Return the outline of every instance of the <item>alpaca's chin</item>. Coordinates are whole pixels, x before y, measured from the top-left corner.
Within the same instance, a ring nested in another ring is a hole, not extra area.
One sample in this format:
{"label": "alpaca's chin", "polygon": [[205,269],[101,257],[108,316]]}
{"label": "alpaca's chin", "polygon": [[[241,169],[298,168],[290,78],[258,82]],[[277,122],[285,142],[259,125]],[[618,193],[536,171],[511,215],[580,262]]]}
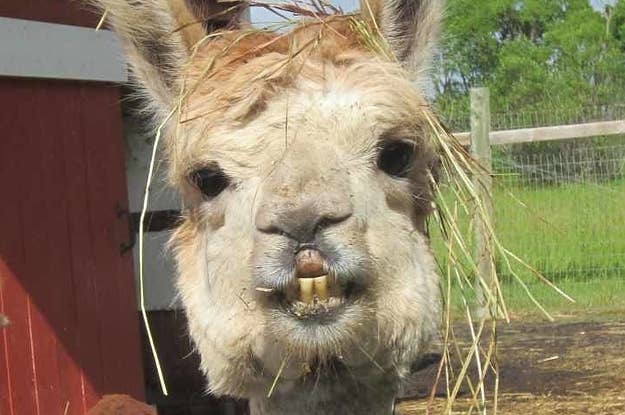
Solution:
{"label": "alpaca's chin", "polygon": [[360,296],[356,298],[330,298],[327,302],[311,303],[282,303],[271,309],[267,309],[269,326],[270,331],[277,340],[283,343],[290,349],[304,355],[326,358],[346,350],[359,337],[359,333],[373,322],[372,310]]}
{"label": "alpaca's chin", "polygon": [[296,301],[292,302],[288,301],[283,301],[280,305],[284,313],[288,314],[294,318],[310,324],[331,324],[344,310],[348,305],[346,297],[330,297],[323,300],[314,300],[310,302]]}

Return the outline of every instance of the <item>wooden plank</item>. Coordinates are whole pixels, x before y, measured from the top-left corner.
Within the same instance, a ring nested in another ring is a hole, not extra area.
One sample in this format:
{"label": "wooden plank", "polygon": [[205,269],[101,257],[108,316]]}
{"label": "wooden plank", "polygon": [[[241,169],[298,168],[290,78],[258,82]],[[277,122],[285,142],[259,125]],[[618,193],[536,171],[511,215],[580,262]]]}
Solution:
{"label": "wooden plank", "polygon": [[69,0],[2,0],[0,3],[0,16],[64,24],[90,27],[95,28],[100,18],[96,13],[85,5],[85,2],[80,2]]}
{"label": "wooden plank", "polygon": [[100,332],[98,328],[98,305],[100,300],[98,296],[93,243],[93,237],[89,213],[89,202],[87,192],[87,166],[81,113],[85,86],[77,86],[75,94],[69,104],[74,112],[75,128],[62,139],[65,158],[65,174],[66,186],[58,191],[63,191],[68,202],[69,231],[71,250],[73,283],[76,296],[76,310],[79,310],[76,323],[78,350],[74,356],[83,371],[80,378],[83,391],[80,404],[84,413],[98,402],[100,397],[99,390],[99,383],[102,377],[102,362],[100,352]]}
{"label": "wooden plank", "polygon": [[[0,228],[3,229],[4,238],[0,238],[0,312],[10,315],[13,310],[9,310],[11,300],[15,300],[15,293],[9,284],[16,279],[6,261],[8,257],[15,263],[19,257],[21,263],[21,245],[19,221],[19,201],[15,199],[14,203],[0,203]],[[15,166],[15,139],[17,127],[13,121],[8,102],[14,102],[16,93],[12,88],[7,88],[5,83],[0,81],[0,95],[4,97],[0,102],[0,125],[6,126],[3,132],[3,138],[0,142],[0,188],[6,198],[15,197],[16,181],[8,179],[13,177]],[[7,327],[6,329],[0,329],[0,381],[0,414],[14,415],[12,397],[11,379],[12,367],[9,348],[9,332]]]}
{"label": "wooden plank", "polygon": [[54,325],[55,336],[60,340],[57,355],[60,383],[58,388],[64,415],[83,415],[86,411],[83,396],[83,368],[84,358],[81,332],[78,320],[84,312],[78,306],[76,283],[83,276],[74,274],[73,263],[75,245],[72,241],[70,231],[74,219],[68,205],[77,194],[64,193],[61,189],[67,189],[70,181],[77,176],[81,176],[80,171],[67,171],[67,159],[81,159],[84,155],[65,146],[65,140],[69,137],[79,136],[79,122],[58,122],[58,120],[72,120],[80,110],[80,105],[77,101],[81,87],[77,84],[68,82],[47,82],[40,88],[47,90],[46,108],[41,108],[42,112],[49,108],[56,108],[52,113],[56,121],[47,120],[43,116],[41,126],[48,131],[54,126],[53,134],[47,133],[47,139],[52,141],[57,157],[54,168],[57,185],[54,191],[58,199],[55,204],[59,210],[58,231],[53,235],[57,246],[64,246],[64,251],[57,272],[56,283],[59,294],[55,301],[59,301],[57,321]]}
{"label": "wooden plank", "polygon": [[[621,135],[625,134],[625,120],[618,120],[616,121],[607,121],[579,124],[543,127],[496,131],[490,132],[490,139],[491,145],[500,145],[521,143],[528,142],[538,142],[602,136],[606,136]],[[469,145],[470,141],[470,132],[453,133],[453,135],[462,145]]]}
{"label": "wooden plank", "polygon": [[[11,365],[8,356],[8,329],[0,328],[0,368],[4,369],[0,371],[0,414],[14,415],[12,407],[11,372]],[[2,284],[2,281],[9,276],[11,272],[0,255],[0,284]],[[4,297],[4,291],[0,285],[0,313],[6,311],[7,306]],[[2,169],[0,169],[0,174],[2,173]]]}
{"label": "wooden plank", "polygon": [[483,170],[475,172],[474,180],[477,196],[477,200],[474,209],[474,256],[479,274],[476,279],[475,286],[477,301],[476,317],[480,319],[486,316],[491,311],[482,282],[491,291],[495,286],[495,266],[493,258],[493,243],[489,228],[493,226],[492,180],[491,175],[492,168],[491,153],[489,138],[491,120],[490,113],[489,88],[473,88],[471,92],[471,153],[480,164]]}
{"label": "wooden plank", "polygon": [[[11,415],[34,415],[38,414],[36,393],[33,386],[35,376],[30,345],[28,341],[29,335],[28,317],[27,313],[28,301],[25,292],[18,282],[14,272],[11,268],[16,266],[15,261],[10,264],[0,256],[0,276],[3,280],[2,297],[3,310],[11,316],[11,325],[3,329],[0,334],[2,347],[0,364],[2,368],[0,372],[0,413]],[[6,248],[6,244],[0,247],[3,256],[13,254]],[[2,229],[8,232],[12,231],[11,227],[7,226]],[[13,242],[21,243],[18,239],[13,239]],[[21,225],[16,221],[18,231]],[[13,262],[19,258],[12,257]],[[19,250],[22,248],[20,243]]]}
{"label": "wooden plank", "polygon": [[86,87],[81,97],[81,104],[87,106],[81,112],[82,135],[85,147],[86,175],[87,185],[84,190],[88,200],[90,229],[93,239],[94,278],[97,283],[97,296],[94,300],[96,307],[98,334],[99,344],[97,349],[102,363],[101,377],[97,382],[98,393],[104,394],[117,392],[115,382],[115,372],[120,369],[116,364],[114,355],[119,352],[115,343],[106,335],[116,333],[119,303],[117,299],[117,293],[112,283],[112,277],[115,271],[113,264],[116,259],[110,254],[114,250],[115,242],[111,236],[110,215],[113,208],[106,186],[105,172],[109,171],[102,162],[98,161],[100,150],[98,128],[104,128],[106,117],[98,118],[99,111],[107,112],[103,107],[96,111],[89,103],[91,97]]}
{"label": "wooden plank", "polygon": [[625,134],[625,120],[610,121],[571,125],[533,128],[493,132],[491,135],[491,144],[498,145],[526,142],[537,142],[590,137],[616,135]]}
{"label": "wooden plank", "polygon": [[61,79],[122,83],[127,81],[127,66],[122,57],[121,45],[117,37],[111,31],[105,30],[96,31],[92,29],[72,26],[37,22],[26,20],[0,17],[0,54],[3,58],[0,62],[0,76],[7,76],[25,78],[38,78]]}
{"label": "wooden plank", "polygon": [[34,386],[36,378],[35,368],[32,362],[31,344],[29,340],[30,328],[28,314],[29,303],[25,287],[20,284],[19,278],[25,269],[24,246],[22,227],[26,219],[22,207],[26,202],[28,195],[22,181],[30,166],[25,160],[30,160],[29,150],[24,136],[29,135],[32,128],[32,114],[31,110],[33,99],[24,84],[15,84],[7,79],[0,79],[0,123],[4,127],[2,140],[0,140],[0,185],[5,199],[13,203],[0,203],[0,228],[2,232],[0,239],[0,276],[3,280],[3,311],[11,318],[12,324],[3,331],[4,350],[3,365],[7,379],[0,396],[3,413],[14,415],[35,415],[39,413],[37,392]]}
{"label": "wooden plank", "polygon": [[86,139],[88,193],[92,228],[98,235],[94,240],[94,245],[99,297],[107,302],[99,308],[102,349],[103,371],[102,392],[115,393],[127,393],[140,400],[144,399],[143,382],[143,372],[141,363],[138,321],[131,254],[120,254],[120,247],[129,240],[128,216],[117,217],[117,209],[127,207],[127,202],[119,89],[94,85],[83,97],[83,133]]}
{"label": "wooden plank", "polygon": [[[24,271],[19,277],[20,282],[27,290],[30,301],[31,340],[36,373],[36,386],[40,408],[40,415],[51,413],[63,413],[67,400],[61,377],[63,367],[65,342],[71,347],[70,321],[66,320],[66,307],[72,307],[72,287],[67,281],[69,251],[64,197],[56,188],[64,185],[62,147],[55,141],[61,137],[63,124],[58,117],[60,108],[64,103],[58,84],[31,82],[29,86],[34,97],[34,103],[30,109],[32,116],[31,122],[32,128],[28,135],[23,137],[30,149],[30,166],[22,184],[29,194],[22,208],[26,219],[23,226],[26,266]],[[72,376],[71,372],[62,376]]]}

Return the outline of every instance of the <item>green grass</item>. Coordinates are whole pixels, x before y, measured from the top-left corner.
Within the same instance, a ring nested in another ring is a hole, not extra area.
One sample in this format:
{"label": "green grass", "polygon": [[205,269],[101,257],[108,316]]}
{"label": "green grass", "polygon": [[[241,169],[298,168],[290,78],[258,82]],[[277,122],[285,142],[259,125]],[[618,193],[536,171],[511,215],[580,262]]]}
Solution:
{"label": "green grass", "polygon": [[[495,214],[495,227],[499,239],[505,247],[528,263],[577,301],[573,305],[546,285],[538,282],[534,274],[519,264],[513,264],[512,268],[529,287],[536,299],[552,314],[577,314],[591,310],[595,312],[607,312],[611,310],[625,310],[625,179],[600,184],[594,183],[533,186],[522,186],[515,184],[513,178],[507,177],[497,179],[493,195]],[[503,282],[503,291],[512,314],[530,315],[540,313],[513,277],[500,257],[497,262],[498,271]],[[433,249],[440,262],[444,264],[445,248],[439,233],[434,230],[432,236]],[[468,218],[460,216],[458,220],[460,227],[470,237],[472,227]],[[460,287],[454,282],[452,303],[456,308],[461,305]]]}
{"label": "green grass", "polygon": [[[494,195],[495,217],[495,226],[500,239],[507,248],[527,261],[552,280],[593,280],[599,278],[625,277],[625,180],[602,184],[586,183],[532,188],[515,186],[505,189],[501,186],[496,187]],[[522,207],[514,198],[523,201],[528,207]]]}
{"label": "green grass", "polygon": [[[554,316],[605,315],[619,313],[622,318],[625,313],[625,278],[608,278],[583,281],[569,280],[558,281],[558,286],[575,300],[575,304],[570,302],[543,284],[533,283],[528,287],[539,302]],[[504,285],[503,289],[507,304],[513,315],[526,317],[531,316],[539,317],[540,313],[524,292],[518,285],[509,283]]]}
{"label": "green grass", "polygon": [[[544,284],[536,282],[529,283],[528,288],[536,299],[553,317],[606,316],[617,316],[621,318],[625,315],[625,279],[619,278],[610,278],[585,281],[565,280],[558,282],[557,286],[576,301],[571,302]],[[502,288],[509,313],[513,319],[545,319],[544,315],[529,298],[523,288],[518,284],[509,282],[503,284]],[[452,315],[459,319],[463,319],[465,315],[465,310],[460,290],[457,284],[453,284],[451,296]],[[465,296],[472,308],[474,304],[472,292],[465,290]]]}

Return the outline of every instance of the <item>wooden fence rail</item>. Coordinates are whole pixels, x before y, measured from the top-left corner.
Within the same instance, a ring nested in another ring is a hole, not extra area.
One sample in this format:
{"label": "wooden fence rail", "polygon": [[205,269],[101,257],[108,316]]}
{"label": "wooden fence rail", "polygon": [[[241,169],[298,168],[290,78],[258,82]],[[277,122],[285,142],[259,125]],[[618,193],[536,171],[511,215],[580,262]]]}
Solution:
{"label": "wooden fence rail", "polygon": [[[539,142],[601,136],[625,135],[625,120],[617,120],[578,124],[543,127],[495,131],[490,132],[490,145],[496,145],[515,144],[529,142]],[[453,134],[459,142],[465,145],[470,145],[471,137],[471,132],[462,132]]]}

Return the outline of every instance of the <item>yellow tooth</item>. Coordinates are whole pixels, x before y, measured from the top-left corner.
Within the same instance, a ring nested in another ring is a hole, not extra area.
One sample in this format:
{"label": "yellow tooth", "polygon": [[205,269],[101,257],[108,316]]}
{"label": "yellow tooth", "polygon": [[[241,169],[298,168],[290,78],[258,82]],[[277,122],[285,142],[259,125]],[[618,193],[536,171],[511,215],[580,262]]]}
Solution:
{"label": "yellow tooth", "polygon": [[326,301],[328,298],[328,280],[327,275],[324,275],[313,279],[314,283],[314,288],[315,294],[318,300],[322,301]]}
{"label": "yellow tooth", "polygon": [[300,278],[298,279],[300,291],[299,296],[300,301],[307,303],[313,303],[313,279],[309,278]]}

